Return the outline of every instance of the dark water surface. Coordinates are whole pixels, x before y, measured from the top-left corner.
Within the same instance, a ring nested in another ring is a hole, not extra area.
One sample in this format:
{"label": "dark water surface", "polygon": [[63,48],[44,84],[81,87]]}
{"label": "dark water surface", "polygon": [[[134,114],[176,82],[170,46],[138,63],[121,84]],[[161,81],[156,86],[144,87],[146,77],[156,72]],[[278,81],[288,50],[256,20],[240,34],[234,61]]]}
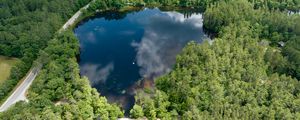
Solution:
{"label": "dark water surface", "polygon": [[176,12],[163,12],[158,9],[145,9],[140,11],[123,14],[115,12],[104,13],[84,21],[75,29],[75,33],[80,41],[81,52],[79,62],[81,75],[88,77],[92,86],[96,88],[104,97],[105,95],[110,102],[116,102],[123,105],[124,110],[128,110],[134,103],[134,91],[131,89],[137,81],[145,78],[152,79],[170,71],[175,61],[176,56],[189,41],[193,40],[201,43],[206,37],[203,32],[202,23],[202,15],[194,13],[192,14],[184,14]]}

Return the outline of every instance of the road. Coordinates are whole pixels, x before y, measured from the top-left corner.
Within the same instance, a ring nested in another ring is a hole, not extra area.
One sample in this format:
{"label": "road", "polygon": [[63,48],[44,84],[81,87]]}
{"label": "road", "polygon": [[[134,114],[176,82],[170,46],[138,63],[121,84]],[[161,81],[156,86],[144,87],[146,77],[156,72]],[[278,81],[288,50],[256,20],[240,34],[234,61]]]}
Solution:
{"label": "road", "polygon": [[65,30],[76,21],[76,20],[82,13],[80,10],[76,12],[67,22],[63,25],[62,30]]}
{"label": "road", "polygon": [[84,10],[88,8],[90,4],[88,4],[82,8],[73,15],[63,26],[60,30],[60,31],[65,30],[70,26],[74,24],[78,17],[82,14],[81,10]]}
{"label": "road", "polygon": [[26,96],[26,92],[37,75],[39,71],[39,70],[38,66],[37,68],[32,69],[29,74],[28,74],[24,80],[13,93],[9,97],[2,105],[0,108],[0,112],[2,112],[6,110],[12,105],[19,101],[27,101]]}
{"label": "road", "polygon": [[[0,112],[2,112],[8,109],[9,107],[17,102],[22,101],[29,101],[26,98],[26,92],[29,88],[31,84],[35,78],[38,74],[41,68],[42,67],[34,67],[26,77],[25,79],[18,87],[9,97],[1,106],[0,108]],[[62,27],[59,31],[62,31],[67,29],[70,25],[74,24],[77,18],[82,14],[81,10],[80,8],[80,10],[75,13]],[[89,4],[88,4],[81,9],[83,9],[87,9],[89,6]]]}

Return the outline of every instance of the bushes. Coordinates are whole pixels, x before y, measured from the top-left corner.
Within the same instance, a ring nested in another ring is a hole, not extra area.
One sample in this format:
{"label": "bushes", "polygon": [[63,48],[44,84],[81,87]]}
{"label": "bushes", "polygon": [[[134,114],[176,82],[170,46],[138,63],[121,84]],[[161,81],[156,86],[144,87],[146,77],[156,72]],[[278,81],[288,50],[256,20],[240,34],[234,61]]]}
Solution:
{"label": "bushes", "polygon": [[132,109],[130,111],[131,118],[136,118],[134,119],[140,118],[144,116],[142,107],[138,105],[134,105]]}

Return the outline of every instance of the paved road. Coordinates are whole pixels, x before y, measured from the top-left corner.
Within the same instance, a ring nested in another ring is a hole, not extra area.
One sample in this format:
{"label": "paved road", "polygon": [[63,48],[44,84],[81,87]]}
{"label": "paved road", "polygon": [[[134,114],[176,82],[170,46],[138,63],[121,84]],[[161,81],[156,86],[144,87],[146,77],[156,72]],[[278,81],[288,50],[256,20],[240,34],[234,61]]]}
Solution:
{"label": "paved road", "polygon": [[62,30],[65,30],[66,29],[76,21],[76,20],[82,13],[83,12],[79,11],[75,13],[67,22],[63,25]]}
{"label": "paved road", "polygon": [[26,93],[27,89],[28,89],[35,78],[39,71],[39,70],[38,66],[37,68],[32,69],[28,75],[27,75],[25,79],[11,95],[2,105],[0,108],[0,112],[2,112],[6,110],[12,105],[19,101],[27,101],[26,97]]}
{"label": "paved road", "polygon": [[[60,31],[65,30],[71,25],[75,24],[74,23],[81,14],[82,14],[81,9],[79,10],[80,11],[78,11],[65,23]],[[89,4],[88,4],[82,8],[83,9],[85,10],[86,9],[89,7]]]}

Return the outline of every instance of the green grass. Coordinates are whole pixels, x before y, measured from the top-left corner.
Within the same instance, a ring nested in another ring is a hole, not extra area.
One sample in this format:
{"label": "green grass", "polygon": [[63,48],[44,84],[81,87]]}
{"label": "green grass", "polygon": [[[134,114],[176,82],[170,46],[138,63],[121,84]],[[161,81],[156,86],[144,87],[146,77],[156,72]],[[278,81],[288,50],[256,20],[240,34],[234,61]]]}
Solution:
{"label": "green grass", "polygon": [[0,56],[0,84],[1,84],[6,80],[7,80],[10,75],[10,71],[13,65],[14,66],[19,60],[17,58],[13,58],[2,56]]}

